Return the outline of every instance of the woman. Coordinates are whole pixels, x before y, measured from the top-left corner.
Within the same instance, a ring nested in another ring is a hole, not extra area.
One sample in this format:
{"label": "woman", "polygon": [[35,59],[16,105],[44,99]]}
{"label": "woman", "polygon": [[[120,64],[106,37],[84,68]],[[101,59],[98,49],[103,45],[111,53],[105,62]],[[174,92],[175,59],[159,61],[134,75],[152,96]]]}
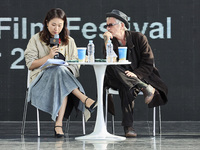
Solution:
{"label": "woman", "polygon": [[[93,112],[96,102],[84,94],[84,90],[81,85],[75,77],[79,76],[79,65],[57,66],[42,70],[38,67],[42,66],[48,59],[53,59],[55,55],[59,52],[65,56],[65,60],[72,60],[77,59],[77,50],[76,45],[73,39],[68,34],[66,15],[62,9],[57,8],[49,11],[46,16],[43,22],[44,26],[42,31],[34,35],[30,40],[25,51],[25,56],[26,64],[29,70],[31,70],[30,75],[30,80],[31,84],[29,90],[28,101],[31,101],[31,104],[37,108],[43,111],[50,113],[52,117],[51,117],[55,122],[55,127],[54,129],[56,137],[60,137],[64,136],[62,128],[62,124],[63,118],[66,112],[68,117],[74,105],[77,108],[82,111],[86,111]],[[60,38],[59,47],[56,46],[50,47],[50,38],[53,38],[55,34],[58,34]],[[84,103],[84,107],[82,107]]]}

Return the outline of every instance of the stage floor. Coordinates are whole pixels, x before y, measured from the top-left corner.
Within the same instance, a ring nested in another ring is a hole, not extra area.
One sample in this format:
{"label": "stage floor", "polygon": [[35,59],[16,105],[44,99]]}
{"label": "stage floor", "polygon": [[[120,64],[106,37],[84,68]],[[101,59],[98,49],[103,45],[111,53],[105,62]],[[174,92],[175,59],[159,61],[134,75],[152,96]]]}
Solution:
{"label": "stage floor", "polygon": [[[135,129],[138,135],[136,138],[128,138],[124,141],[112,142],[101,140],[103,141],[79,141],[75,140],[75,137],[82,136],[82,122],[76,121],[70,122],[70,129],[68,133],[65,138],[58,139],[54,137],[53,126],[54,126],[53,122],[49,121],[41,121],[41,135],[39,138],[37,135],[37,129],[36,122],[27,122],[26,125],[25,135],[23,137],[21,134],[21,122],[0,122],[0,150],[91,150],[95,149],[104,150],[160,150],[195,150],[200,149],[200,121],[190,122],[192,121],[185,121],[181,122],[173,121],[162,121],[162,128],[161,135],[158,134],[158,130],[155,137],[152,136],[152,122],[139,121],[135,121]],[[116,121],[115,124],[115,135],[125,136],[120,122]],[[87,122],[86,125],[86,135],[92,132],[94,128],[95,122]],[[108,126],[108,130],[111,134],[111,124],[109,121]]]}

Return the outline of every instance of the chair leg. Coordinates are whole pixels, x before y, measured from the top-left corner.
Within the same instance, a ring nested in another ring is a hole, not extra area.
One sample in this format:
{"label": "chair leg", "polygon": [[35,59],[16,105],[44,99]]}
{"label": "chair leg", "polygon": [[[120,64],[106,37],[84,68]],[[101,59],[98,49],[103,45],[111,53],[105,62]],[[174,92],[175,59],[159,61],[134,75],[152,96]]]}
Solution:
{"label": "chair leg", "polygon": [[38,132],[38,136],[40,136],[40,123],[39,114],[39,110],[37,108],[37,124]]}
{"label": "chair leg", "polygon": [[28,102],[27,101],[28,91],[27,89],[26,94],[24,106],[23,119],[22,121],[21,134],[24,135],[25,127],[26,118],[27,112]]}
{"label": "chair leg", "polygon": [[[27,103],[28,89],[26,92],[26,95],[24,107],[23,117],[21,130],[21,134],[24,135],[25,127],[26,117],[27,113],[28,101]],[[37,122],[38,136],[40,136],[40,126],[39,115],[39,111],[37,108]]]}
{"label": "chair leg", "polygon": [[157,135],[155,134],[156,122],[156,107],[154,107],[153,110],[153,136]]}
{"label": "chair leg", "polygon": [[115,130],[114,121],[114,115],[112,115],[112,133],[115,134]]}
{"label": "chair leg", "polygon": [[107,129],[107,121],[108,107],[108,89],[106,89],[106,95],[105,108],[105,123]]}
{"label": "chair leg", "polygon": [[[82,113],[82,120],[83,132],[84,136],[86,133],[85,126],[85,122],[84,113]],[[66,122],[66,126],[65,131],[67,133],[69,133],[69,129],[70,119],[70,115]]]}
{"label": "chair leg", "polygon": [[85,128],[85,122],[84,113],[82,113],[82,121],[83,131],[83,135],[87,134],[86,133]]}
{"label": "chair leg", "polygon": [[[105,108],[105,123],[107,129],[107,123],[108,109],[108,97],[109,89],[106,89],[106,95]],[[114,115],[112,115],[112,133],[115,134],[114,120]]]}
{"label": "chair leg", "polygon": [[159,134],[161,134],[161,107],[160,106],[158,107],[159,111]]}
{"label": "chair leg", "polygon": [[65,132],[68,133],[69,133],[69,127],[70,119],[70,115],[66,122],[66,127]]}

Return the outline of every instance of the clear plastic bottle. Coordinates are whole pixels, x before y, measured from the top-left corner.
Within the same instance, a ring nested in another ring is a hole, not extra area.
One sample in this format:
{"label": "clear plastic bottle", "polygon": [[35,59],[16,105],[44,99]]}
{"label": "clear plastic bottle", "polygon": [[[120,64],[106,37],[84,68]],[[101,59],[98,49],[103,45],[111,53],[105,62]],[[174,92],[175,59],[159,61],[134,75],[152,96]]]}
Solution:
{"label": "clear plastic bottle", "polygon": [[93,63],[95,59],[95,55],[94,57],[95,51],[95,46],[93,42],[93,40],[89,40],[89,42],[87,46],[88,60],[88,62]]}
{"label": "clear plastic bottle", "polygon": [[109,39],[106,46],[106,62],[111,63],[109,62],[113,62],[113,57],[112,59],[113,55],[112,57],[113,48],[113,44],[112,44],[110,39]]}

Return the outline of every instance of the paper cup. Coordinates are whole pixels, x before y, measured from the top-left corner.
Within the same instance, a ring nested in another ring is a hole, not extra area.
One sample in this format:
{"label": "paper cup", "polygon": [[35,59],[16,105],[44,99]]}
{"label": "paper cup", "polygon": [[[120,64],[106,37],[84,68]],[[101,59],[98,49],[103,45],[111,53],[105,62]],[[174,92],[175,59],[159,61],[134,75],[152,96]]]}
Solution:
{"label": "paper cup", "polygon": [[79,47],[78,49],[77,47],[78,55],[78,61],[81,62],[85,62],[86,54],[86,48],[84,47]]}
{"label": "paper cup", "polygon": [[118,47],[119,59],[119,61],[126,61],[127,55],[127,47]]}

